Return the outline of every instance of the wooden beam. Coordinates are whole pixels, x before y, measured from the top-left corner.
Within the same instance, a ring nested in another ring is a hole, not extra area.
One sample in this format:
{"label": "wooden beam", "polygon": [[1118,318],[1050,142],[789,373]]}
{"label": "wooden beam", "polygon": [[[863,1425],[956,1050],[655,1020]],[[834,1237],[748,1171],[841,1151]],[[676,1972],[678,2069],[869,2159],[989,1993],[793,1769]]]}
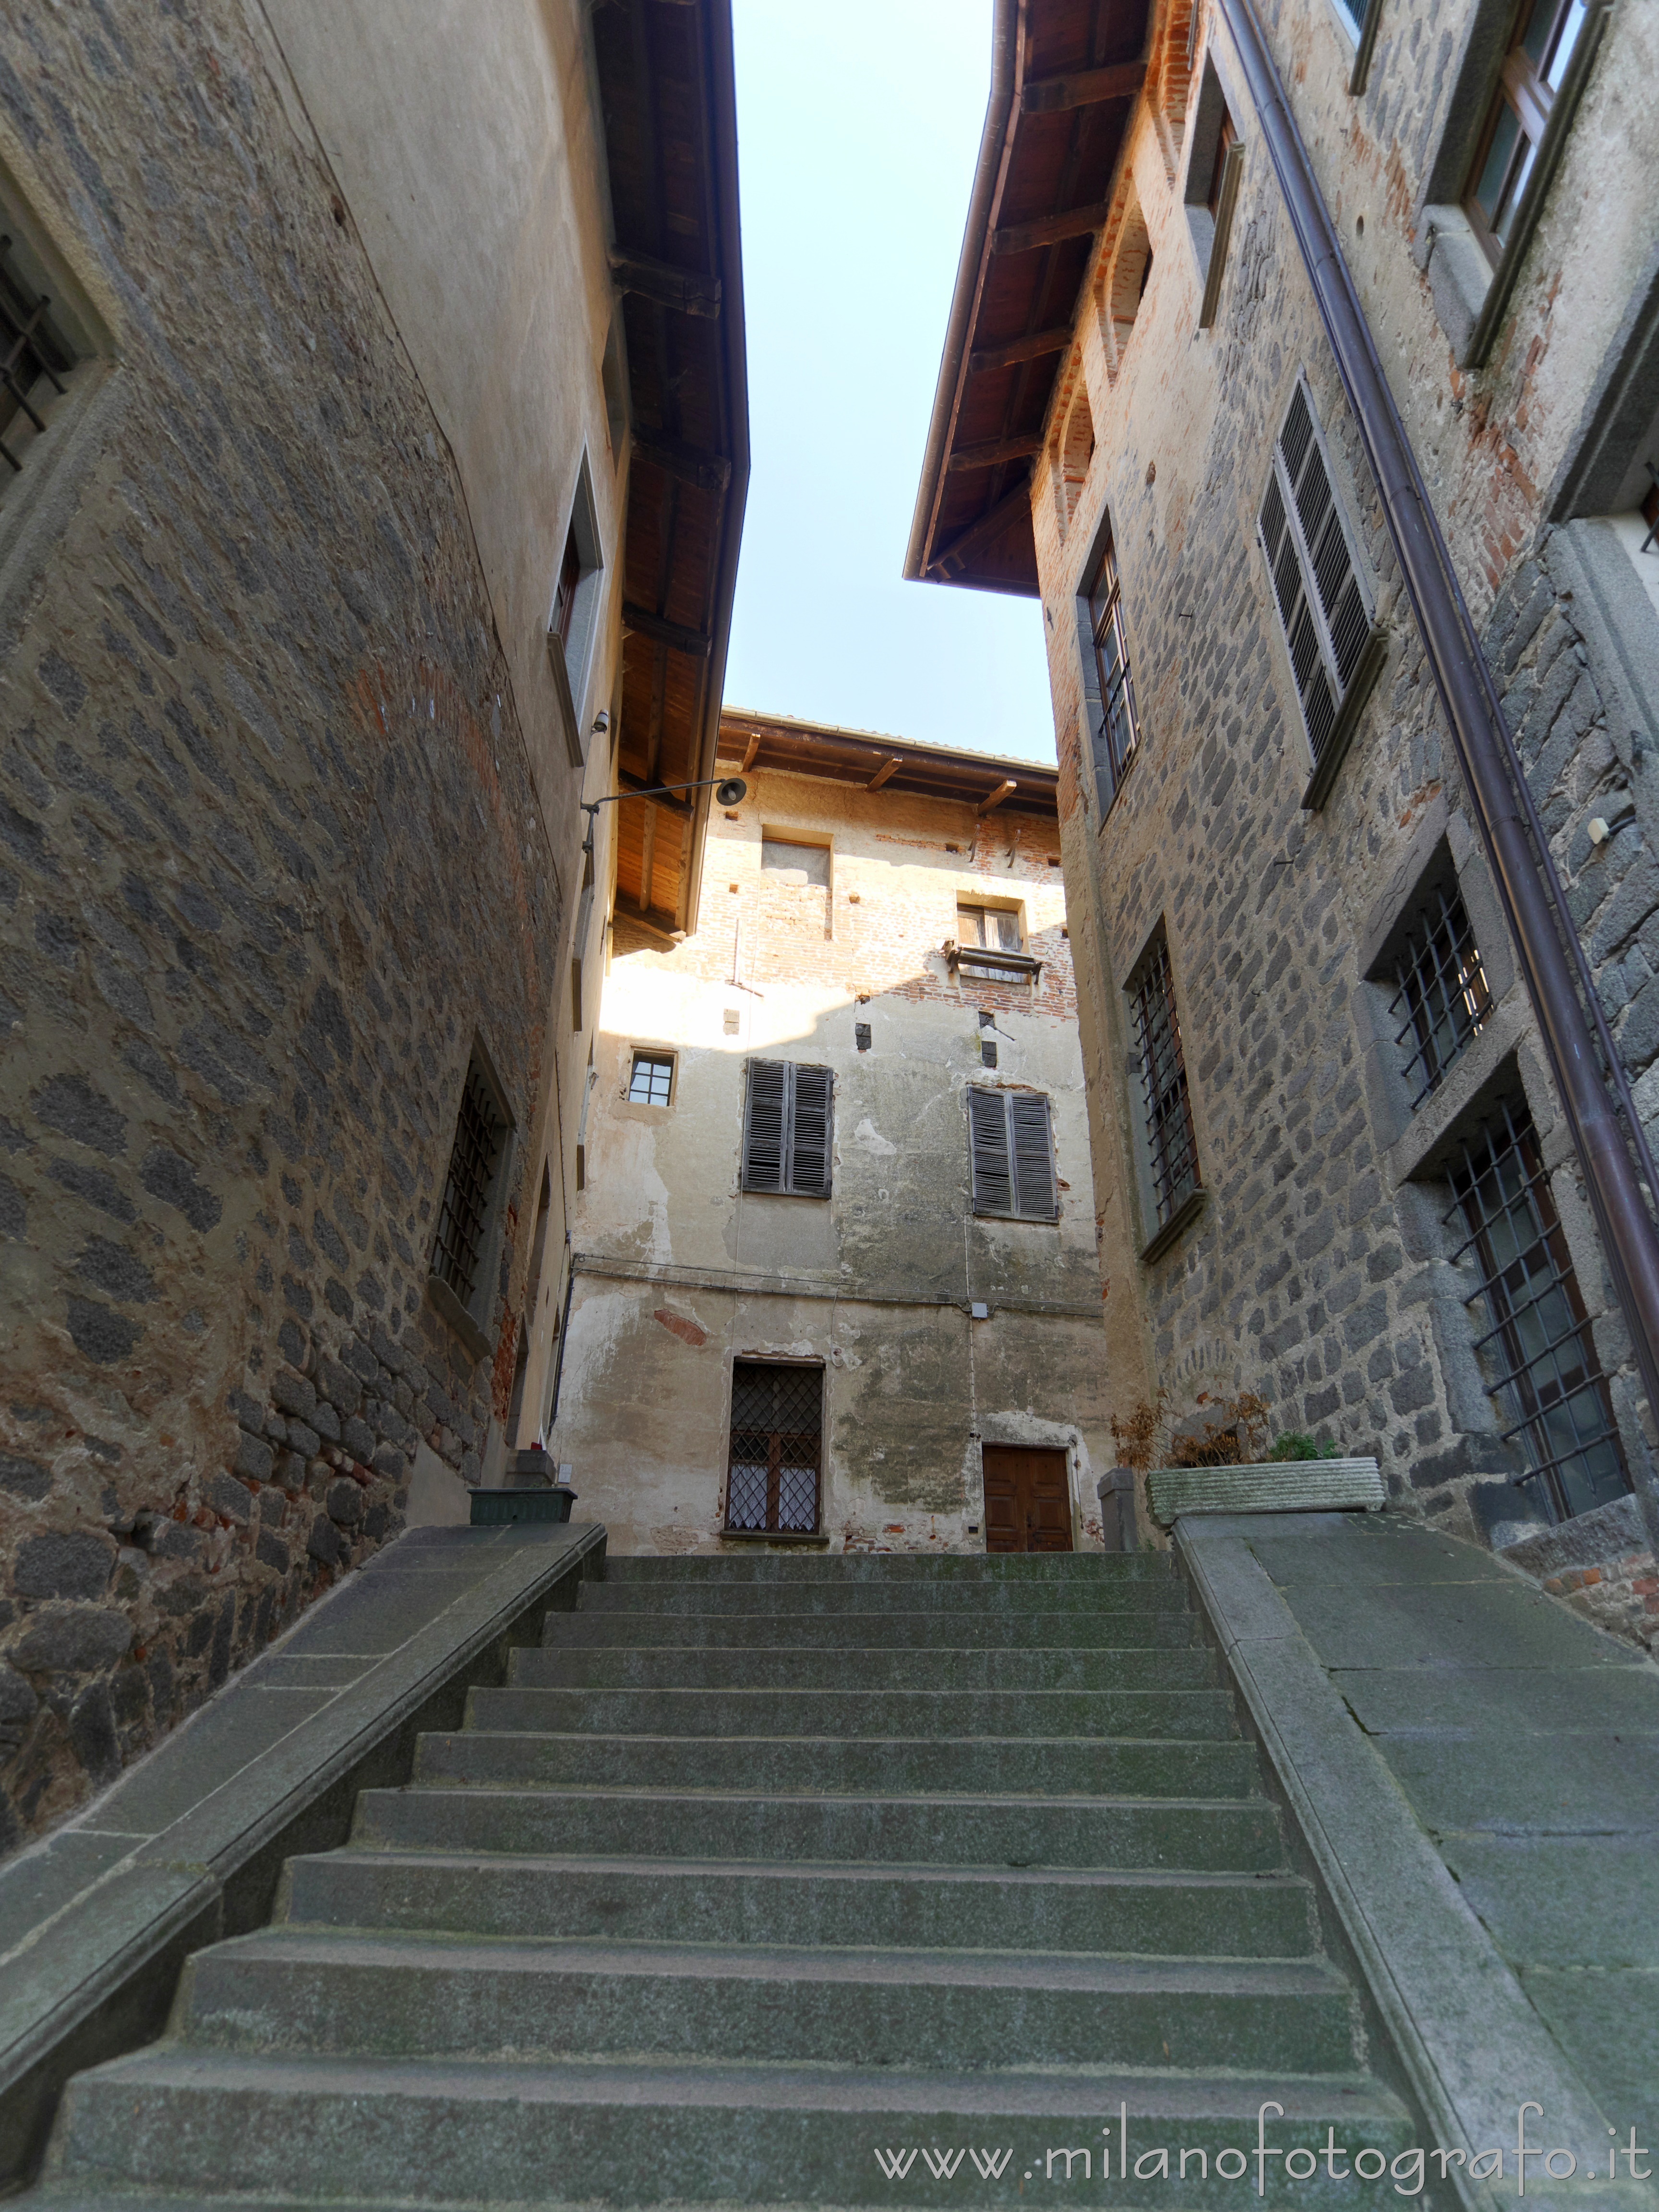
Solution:
{"label": "wooden beam", "polygon": [[979,374],[1066,350],[1072,343],[1073,329],[1070,325],[1055,326],[975,350],[969,356],[969,372]]}
{"label": "wooden beam", "polygon": [[694,657],[707,659],[711,652],[711,640],[708,634],[671,622],[632,602],[623,602],[623,620],[624,629]]}
{"label": "wooden beam", "polygon": [[1018,789],[1017,780],[1007,779],[1003,781],[986,797],[975,809],[976,816],[982,817],[988,815]]}
{"label": "wooden beam", "polygon": [[993,253],[1012,253],[1035,250],[1097,231],[1104,226],[1109,211],[1108,203],[1097,203],[1021,224],[1000,228],[992,233],[991,244]]}
{"label": "wooden beam", "polygon": [[697,448],[675,438],[635,431],[633,439],[634,456],[700,489],[722,494],[728,489],[732,469],[730,459]]}
{"label": "wooden beam", "polygon": [[1146,75],[1146,62],[1138,61],[1030,80],[1023,87],[1020,104],[1022,115],[1049,113],[1133,97],[1141,90]]}
{"label": "wooden beam", "polygon": [[943,573],[950,563],[960,568],[988,543],[997,537],[1018,509],[1029,510],[1030,496],[1030,482],[1028,477],[1023,478],[936,556],[929,566],[935,573]]}
{"label": "wooden beam", "polygon": [[1042,443],[1041,431],[1034,431],[1016,437],[958,447],[951,452],[946,466],[950,472],[990,466],[1028,458],[1040,450]]}
{"label": "wooden beam", "polygon": [[720,279],[677,267],[646,256],[625,252],[613,246],[609,252],[610,265],[620,289],[647,298],[663,307],[696,317],[713,319],[720,313],[722,289]]}
{"label": "wooden beam", "polygon": [[663,915],[659,910],[646,910],[618,891],[613,903],[611,918],[626,921],[660,942],[666,950],[678,949],[678,939],[672,934],[673,917]]}
{"label": "wooden beam", "polygon": [[894,756],[888,758],[865,786],[866,791],[873,792],[881,788],[903,764],[902,757]]}
{"label": "wooden beam", "polygon": [[762,738],[760,732],[750,732],[742,757],[739,773],[745,775],[751,769],[760,748]]}
{"label": "wooden beam", "polygon": [[[652,796],[648,803],[653,806],[677,815],[689,816],[695,811],[691,800],[684,795]],[[620,790],[631,795],[642,796],[653,789],[652,782],[635,776],[627,770],[619,770],[618,785]]]}

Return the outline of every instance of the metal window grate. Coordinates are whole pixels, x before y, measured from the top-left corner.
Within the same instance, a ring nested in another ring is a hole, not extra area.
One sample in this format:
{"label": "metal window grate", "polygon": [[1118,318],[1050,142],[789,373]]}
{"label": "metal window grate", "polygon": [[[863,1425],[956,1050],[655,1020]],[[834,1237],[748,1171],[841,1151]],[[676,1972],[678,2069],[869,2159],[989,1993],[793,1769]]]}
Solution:
{"label": "metal window grate", "polygon": [[[21,412],[39,434],[46,425],[37,403],[39,386],[44,379],[58,396],[66,390],[62,378],[73,366],[73,356],[53,328],[48,315],[49,298],[33,295],[14,264],[12,237],[0,234],[0,433],[6,432]],[[0,435],[0,456],[15,474],[24,463]]]}
{"label": "metal window grate", "polygon": [[1402,1065],[1406,1079],[1414,1085],[1413,1109],[1437,1088],[1449,1068],[1483,1025],[1492,1005],[1491,994],[1467,912],[1458,892],[1438,888],[1431,896],[1410,928],[1395,970],[1398,988],[1389,1012],[1397,1024],[1395,1046],[1415,1046]]}
{"label": "metal window grate", "polygon": [[1167,945],[1161,940],[1146,962],[1133,996],[1144,1093],[1145,1120],[1158,1224],[1165,1224],[1199,1184],[1194,1134]]}
{"label": "metal window grate", "polygon": [[817,1367],[734,1362],[726,1526],[730,1530],[817,1534],[819,1524],[822,1427],[822,1370]]}
{"label": "metal window grate", "polygon": [[629,1102],[665,1106],[670,1103],[674,1063],[672,1055],[635,1053],[629,1095]]}
{"label": "metal window grate", "polygon": [[1504,1437],[1517,1443],[1528,1464],[1516,1483],[1540,1503],[1551,1520],[1561,1520],[1613,1500],[1632,1487],[1582,1296],[1548,1184],[1537,1137],[1524,1103],[1505,1103],[1477,1137],[1465,1143],[1450,1177],[1455,1201],[1446,1219],[1459,1222],[1466,1233],[1455,1257],[1476,1256],[1491,1326],[1479,1343],[1499,1370],[1497,1395],[1514,1417]]}
{"label": "metal window grate", "polygon": [[1115,798],[1135,757],[1139,743],[1138,719],[1123,619],[1120,580],[1113,546],[1107,544],[1090,597],[1091,622],[1102,712],[1096,734],[1097,764],[1105,774],[1110,799]]}
{"label": "metal window grate", "polygon": [[503,1125],[495,1109],[486,1082],[476,1061],[469,1067],[440,1212],[432,1269],[466,1305],[471,1304],[477,1285],[493,1183],[501,1153]]}

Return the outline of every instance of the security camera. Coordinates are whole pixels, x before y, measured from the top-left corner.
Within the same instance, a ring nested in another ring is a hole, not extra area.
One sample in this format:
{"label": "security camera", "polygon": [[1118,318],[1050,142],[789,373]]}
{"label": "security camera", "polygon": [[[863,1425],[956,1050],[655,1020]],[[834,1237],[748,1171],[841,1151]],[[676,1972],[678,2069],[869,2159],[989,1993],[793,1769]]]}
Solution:
{"label": "security camera", "polygon": [[747,795],[747,785],[741,778],[730,778],[720,783],[715,793],[716,800],[723,807],[737,806]]}
{"label": "security camera", "polygon": [[611,720],[608,710],[601,710],[592,726],[593,734],[603,735],[608,732]]}

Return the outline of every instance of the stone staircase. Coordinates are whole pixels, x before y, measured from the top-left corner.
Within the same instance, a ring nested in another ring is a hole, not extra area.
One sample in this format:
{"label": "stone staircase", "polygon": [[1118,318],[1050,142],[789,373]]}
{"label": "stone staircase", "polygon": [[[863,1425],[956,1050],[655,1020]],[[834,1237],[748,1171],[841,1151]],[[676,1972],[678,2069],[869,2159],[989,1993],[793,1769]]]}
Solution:
{"label": "stone staircase", "polygon": [[[53,2203],[524,2205],[568,2203],[1016,2203],[1039,2192],[1126,2203],[1236,2204],[1255,2198],[1258,2107],[1271,2099],[1267,2142],[1398,2153],[1414,2139],[1409,2115],[1365,2067],[1353,1989],[1321,1949],[1311,1892],[1290,1869],[1281,1826],[1168,1557],[834,1558],[766,1555],[710,1559],[612,1559],[498,1688],[474,1690],[462,1732],[422,1737],[410,1784],[362,1794],[347,1847],[290,1863],[273,1925],[193,1959],[165,2040],[76,2079],[65,2093],[40,2197]],[[1396,2203],[1389,2180],[1281,2179],[1267,2166],[1268,2195],[1302,2205]],[[1122,2142],[1141,2179],[1121,2186]]]}

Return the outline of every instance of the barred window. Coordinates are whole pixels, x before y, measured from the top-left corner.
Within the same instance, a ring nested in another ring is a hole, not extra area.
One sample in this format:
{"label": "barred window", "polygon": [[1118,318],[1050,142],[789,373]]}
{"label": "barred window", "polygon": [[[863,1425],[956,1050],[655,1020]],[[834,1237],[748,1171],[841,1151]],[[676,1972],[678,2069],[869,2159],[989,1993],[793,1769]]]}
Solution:
{"label": "barred window", "polygon": [[1140,1061],[1145,1123],[1157,1220],[1161,1228],[1200,1185],[1194,1134],[1167,942],[1161,937],[1144,963],[1132,994],[1137,1043]]}
{"label": "barred window", "polygon": [[743,1152],[743,1189],[828,1199],[831,1194],[833,1143],[831,1070],[820,1066],[756,1060],[750,1062]]}
{"label": "barred window", "polygon": [[1317,764],[1329,744],[1371,635],[1370,613],[1328,472],[1306,388],[1299,382],[1274,451],[1260,515],[1260,534],[1314,759]]}
{"label": "barred window", "polygon": [[1109,537],[1089,592],[1088,604],[1100,713],[1094,741],[1097,772],[1104,781],[1108,795],[1103,805],[1110,805],[1137,753],[1139,740],[1135,700],[1124,627],[1120,578],[1113,545]]}
{"label": "barred window", "polygon": [[52,300],[36,289],[21,264],[14,234],[0,217],[0,497],[10,478],[22,472],[29,443],[46,430],[52,404],[66,392],[65,381],[75,364],[76,354],[53,317]]}
{"label": "barred window", "polygon": [[1498,1397],[1512,1418],[1505,1439],[1517,1443],[1528,1467],[1519,1481],[1553,1521],[1565,1519],[1617,1498],[1632,1488],[1604,1376],[1529,1114],[1523,1102],[1500,1106],[1492,1120],[1465,1146],[1450,1176],[1455,1203],[1446,1218],[1465,1232],[1455,1257],[1474,1256],[1490,1326],[1479,1342],[1498,1371]]}
{"label": "barred window", "polygon": [[818,1367],[738,1361],[733,1366],[726,1526],[731,1531],[817,1534],[820,1517],[823,1370]]}
{"label": "barred window", "polygon": [[971,1086],[968,1095],[973,1205],[975,1214],[1052,1221],[1058,1218],[1058,1194],[1054,1165],[1049,1099],[1040,1094]]}
{"label": "barred window", "polygon": [[1491,994],[1467,912],[1458,891],[1440,887],[1430,893],[1410,926],[1396,967],[1397,991],[1389,1011],[1396,1025],[1395,1045],[1404,1052],[1403,1070],[1413,1091],[1413,1110],[1438,1086],[1450,1066],[1481,1029],[1491,1009]]}
{"label": "barred window", "polygon": [[665,1106],[671,1102],[675,1061],[673,1054],[637,1052],[634,1054],[628,1096],[629,1103]]}
{"label": "barred window", "polygon": [[442,1200],[431,1264],[432,1271],[469,1309],[480,1285],[480,1273],[490,1224],[490,1209],[507,1128],[477,1056],[469,1065]]}

